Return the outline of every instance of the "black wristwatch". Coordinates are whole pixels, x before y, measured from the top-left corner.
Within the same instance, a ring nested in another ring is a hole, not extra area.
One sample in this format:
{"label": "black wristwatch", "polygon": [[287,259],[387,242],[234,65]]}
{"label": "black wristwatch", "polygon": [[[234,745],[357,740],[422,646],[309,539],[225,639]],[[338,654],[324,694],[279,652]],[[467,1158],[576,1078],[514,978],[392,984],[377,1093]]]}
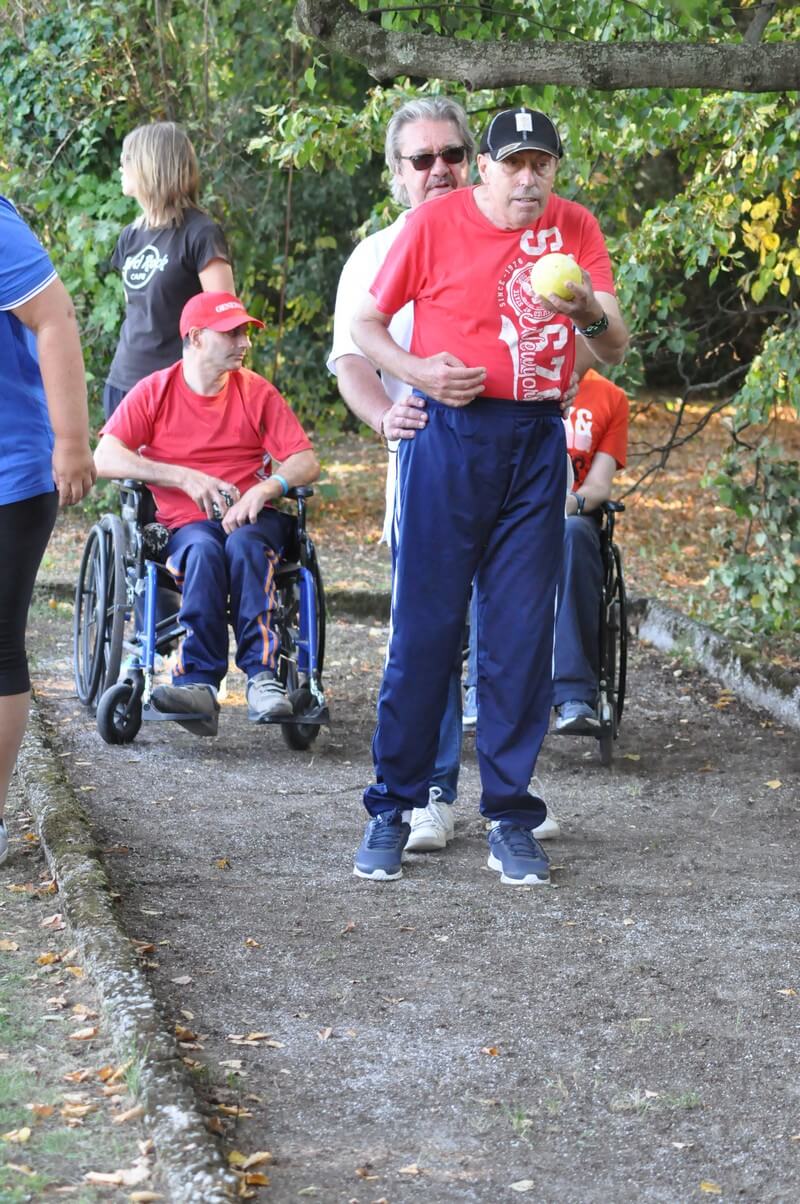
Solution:
{"label": "black wristwatch", "polygon": [[608,317],[604,311],[600,317],[585,328],[575,327],[583,337],[590,340],[598,337],[604,333],[608,328],[609,324]]}
{"label": "black wristwatch", "polygon": [[575,495],[577,507],[576,511],[577,515],[582,515],[584,511],[585,503],[585,497],[577,492]]}

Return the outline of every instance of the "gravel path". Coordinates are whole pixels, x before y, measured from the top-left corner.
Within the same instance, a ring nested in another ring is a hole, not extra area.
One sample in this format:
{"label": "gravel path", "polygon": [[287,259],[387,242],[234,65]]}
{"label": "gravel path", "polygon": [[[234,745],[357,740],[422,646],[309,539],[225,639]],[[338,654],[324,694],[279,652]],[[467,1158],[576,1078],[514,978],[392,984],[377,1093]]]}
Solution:
{"label": "gravel path", "polygon": [[[327,678],[334,723],[309,754],[290,753],[277,730],[249,727],[239,678],[224,705],[218,740],[202,742],[172,725],[149,725],[129,748],[107,748],[72,694],[67,616],[39,609],[33,639],[41,700],[58,728],[68,771],[90,809],[127,932],[156,948],[148,956],[154,988],[170,1017],[190,1031],[186,1044],[208,1112],[237,1150],[273,1152],[269,1198],[279,1204],[308,1196],[330,1204],[534,1200],[575,1202],[796,1201],[800,1196],[800,1094],[795,1067],[800,1017],[797,736],[738,704],[690,668],[634,643],[629,706],[612,771],[602,769],[593,742],[552,738],[538,770],[564,834],[552,847],[554,888],[507,889],[488,870],[472,737],[466,740],[456,839],[446,854],[409,856],[401,883],[379,885],[352,878],[350,862],[364,823],[359,794],[370,776],[369,745],[386,630],[361,623],[333,623]],[[219,1104],[253,1113],[236,1121],[219,1112]],[[244,1046],[229,1037],[268,1033]]]}

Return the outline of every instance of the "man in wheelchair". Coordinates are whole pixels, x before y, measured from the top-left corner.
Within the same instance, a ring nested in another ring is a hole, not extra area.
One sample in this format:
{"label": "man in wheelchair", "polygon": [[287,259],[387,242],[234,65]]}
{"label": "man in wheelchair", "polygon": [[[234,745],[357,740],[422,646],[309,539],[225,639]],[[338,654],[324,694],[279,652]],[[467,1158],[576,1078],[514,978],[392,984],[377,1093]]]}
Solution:
{"label": "man in wheelchair", "polygon": [[[155,498],[157,520],[170,531],[166,564],[182,593],[180,620],[185,631],[171,685],[156,687],[151,698],[158,711],[187,715],[186,729],[204,737],[217,734],[219,706],[216,692],[228,668],[228,613],[236,636],[236,663],[246,676],[248,712],[252,722],[267,722],[292,714],[292,705],[276,673],[280,645],[273,623],[276,567],[294,528],[293,520],[273,506],[291,488],[310,484],[319,476],[319,465],[305,432],[281,395],[267,380],[242,366],[250,345],[249,326],[263,327],[231,293],[205,292],[191,298],[179,319],[184,352],[181,361],[138,382],[102,429],[95,457],[98,474],[106,478],[135,478],[147,484]],[[278,461],[281,473],[272,472],[272,461]]]}
{"label": "man in wheelchair", "polygon": [[570,413],[565,419],[567,445],[574,472],[574,488],[567,500],[562,577],[559,588],[554,657],[554,704],[556,708],[555,731],[562,733],[596,734],[601,726],[596,710],[599,671],[598,620],[603,592],[604,574],[601,547],[602,506],[610,499],[614,473],[626,463],[629,405],[625,392],[590,368],[582,379]]}

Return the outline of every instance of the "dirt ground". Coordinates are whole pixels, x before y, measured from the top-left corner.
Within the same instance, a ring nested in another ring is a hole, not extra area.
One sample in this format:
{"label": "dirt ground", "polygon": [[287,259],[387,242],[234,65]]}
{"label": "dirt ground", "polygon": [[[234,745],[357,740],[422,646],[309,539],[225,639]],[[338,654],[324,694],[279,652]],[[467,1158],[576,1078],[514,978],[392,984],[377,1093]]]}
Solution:
{"label": "dirt ground", "polygon": [[538,766],[546,797],[563,828],[552,846],[552,888],[505,888],[487,868],[473,737],[466,739],[455,842],[445,854],[411,855],[397,884],[364,883],[351,876],[352,857],[365,821],[359,794],[370,778],[369,746],[386,630],[363,623],[334,622],[326,674],[333,720],[310,753],[291,753],[276,730],[248,726],[240,678],[233,678],[216,741],[200,740],[171,724],[149,724],[128,748],[108,748],[72,694],[68,615],[39,606],[31,635],[40,699],[57,726],[66,767],[89,808],[128,935],[156,947],[146,958],[155,991],[181,1035],[209,1116],[230,1149],[272,1151],[271,1186],[262,1195],[278,1204],[308,1197],[332,1204],[494,1203],[526,1196],[551,1204],[682,1203],[693,1199],[787,1202],[800,1200],[800,1099],[796,1067],[800,1014],[797,735],[742,707],[687,664],[633,643],[628,707],[612,770],[601,768],[594,741],[549,737]]}

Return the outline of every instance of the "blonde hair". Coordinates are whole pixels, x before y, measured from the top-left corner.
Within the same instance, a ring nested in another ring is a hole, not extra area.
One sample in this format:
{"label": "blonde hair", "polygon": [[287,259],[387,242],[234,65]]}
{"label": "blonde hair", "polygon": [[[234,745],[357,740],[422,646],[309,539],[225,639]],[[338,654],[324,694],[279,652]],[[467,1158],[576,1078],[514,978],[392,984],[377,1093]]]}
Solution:
{"label": "blonde hair", "polygon": [[197,159],[192,143],[181,126],[173,122],[159,122],[136,128],[124,138],[122,146],[122,161],[135,179],[136,196],[144,213],[138,222],[156,228],[181,224],[187,209],[198,209],[199,175]]}

